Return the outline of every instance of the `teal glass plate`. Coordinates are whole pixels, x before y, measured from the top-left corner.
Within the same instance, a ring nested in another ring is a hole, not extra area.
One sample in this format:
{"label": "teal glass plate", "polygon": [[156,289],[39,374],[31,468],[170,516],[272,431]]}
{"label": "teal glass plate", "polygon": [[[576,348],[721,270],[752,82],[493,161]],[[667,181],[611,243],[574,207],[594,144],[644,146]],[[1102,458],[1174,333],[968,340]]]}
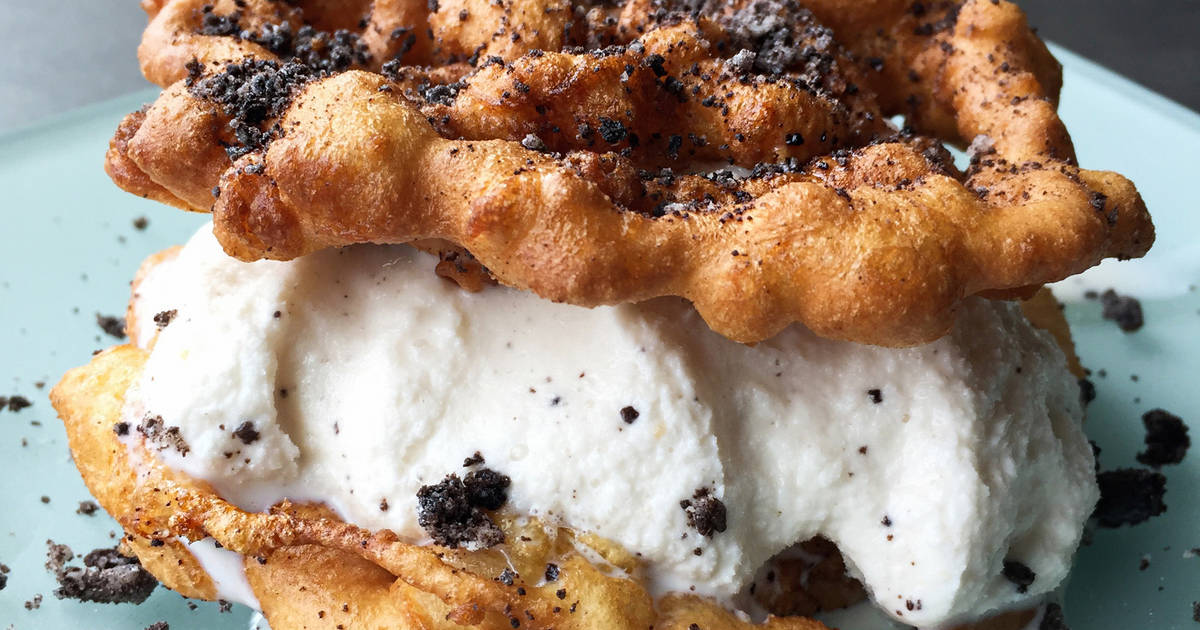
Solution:
{"label": "teal glass plate", "polygon": [[[119,119],[156,95],[146,90],[0,139],[0,396],[23,395],[34,404],[18,413],[0,410],[0,562],[10,567],[6,588],[0,591],[0,628],[31,629],[101,628],[138,630],[163,619],[174,628],[245,629],[253,614],[241,606],[222,614],[217,605],[198,601],[194,609],[179,596],[160,587],[144,605],[97,605],[53,598],[54,579],[44,567],[47,538],[70,546],[79,553],[114,544],[120,528],[102,512],[89,516],[76,514],[78,503],[90,497],[72,463],[64,435],[46,396],[65,369],[85,363],[93,351],[118,342],[98,328],[96,315],[123,315],[130,277],[144,256],[186,239],[205,219],[119,192],[102,171],[103,153]],[[1102,447],[1104,468],[1133,466],[1142,442],[1141,414],[1154,407],[1166,408],[1199,426],[1200,295],[1190,283],[1200,283],[1196,236],[1200,226],[1191,186],[1200,175],[1200,116],[1067,52],[1055,50],[1067,69],[1062,108],[1085,167],[1120,171],[1137,182],[1155,216],[1160,240],[1148,258],[1090,274],[1082,283],[1097,289],[1111,284],[1142,299],[1148,325],[1140,332],[1127,336],[1101,317],[1098,303],[1086,300],[1069,301],[1067,311],[1084,363],[1094,371],[1098,397],[1089,410],[1088,432]],[[1200,599],[1200,559],[1184,553],[1200,543],[1200,455],[1163,470],[1168,477],[1168,513],[1136,528],[1096,531],[1091,545],[1082,549],[1066,598],[1068,618],[1076,630],[1187,629],[1199,627],[1192,620],[1192,602]],[[1079,293],[1083,284],[1069,282],[1064,295]],[[41,606],[30,611],[25,604],[41,594]],[[138,217],[149,219],[144,230],[134,226]]]}

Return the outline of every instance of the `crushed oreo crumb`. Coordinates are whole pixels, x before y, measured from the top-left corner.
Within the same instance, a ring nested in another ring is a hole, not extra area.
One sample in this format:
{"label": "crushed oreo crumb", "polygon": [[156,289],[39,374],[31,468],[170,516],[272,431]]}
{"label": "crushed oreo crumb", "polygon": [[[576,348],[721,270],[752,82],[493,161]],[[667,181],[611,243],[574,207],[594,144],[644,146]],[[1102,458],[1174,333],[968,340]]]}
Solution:
{"label": "crushed oreo crumb", "polygon": [[148,416],[137,426],[137,430],[145,436],[147,440],[156,444],[159,451],[168,448],[173,448],[182,455],[186,455],[191,449],[181,435],[179,427],[173,426],[167,428],[161,416]]}
{"label": "crushed oreo crumb", "polygon": [[1165,512],[1167,508],[1163,498],[1166,491],[1166,478],[1160,473],[1145,469],[1124,468],[1100,473],[1097,478],[1100,489],[1101,496],[1094,513],[1099,525],[1108,528],[1115,528],[1124,525],[1136,525]]}
{"label": "crushed oreo crumb", "polygon": [[463,466],[464,468],[469,467],[476,465],[485,463],[485,459],[478,450],[473,455],[464,459]]}
{"label": "crushed oreo crumb", "polygon": [[152,624],[144,630],[169,630],[169,626],[167,622],[161,621]]}
{"label": "crushed oreo crumb", "polygon": [[130,424],[126,422],[117,422],[113,427],[114,433],[119,436],[127,436],[129,433]]}
{"label": "crushed oreo crumb", "polygon": [[1033,584],[1036,579],[1036,573],[1028,566],[1020,562],[1009,560],[1005,560],[1003,564],[1002,575],[1011,582],[1016,585],[1018,593],[1026,593],[1029,586]]}
{"label": "crushed oreo crumb", "polygon": [[557,581],[560,575],[560,569],[556,564],[548,563],[545,568],[544,577],[547,582],[552,582]]}
{"label": "crushed oreo crumb", "polygon": [[125,332],[125,323],[123,318],[112,316],[107,316],[96,312],[96,323],[105,333],[117,339],[123,339],[126,337]]}
{"label": "crushed oreo crumb", "polygon": [[1114,290],[1110,289],[1099,296],[1103,309],[1102,314],[1104,318],[1115,322],[1124,332],[1131,333],[1143,328],[1144,323],[1143,311],[1140,302],[1134,298],[1117,294]]}
{"label": "crushed oreo crumb", "polygon": [[1154,409],[1144,414],[1142,420],[1146,430],[1145,438],[1146,450],[1136,456],[1140,463],[1157,468],[1169,464],[1178,464],[1183,460],[1190,446],[1190,439],[1187,426],[1181,418],[1162,409]]}
{"label": "crushed oreo crumb", "polygon": [[466,488],[468,499],[473,506],[480,507],[486,510],[497,510],[507,501],[507,489],[512,481],[506,476],[488,468],[483,468],[469,473],[464,477],[463,482]]}
{"label": "crushed oreo crumb", "polygon": [[258,440],[260,436],[259,432],[255,430],[253,423],[249,421],[243,421],[233,432],[233,436],[246,445],[252,444]]}
{"label": "crushed oreo crumb", "polygon": [[24,409],[32,406],[32,402],[23,396],[19,395],[15,395],[5,398],[0,396],[0,409],[5,407],[11,412],[19,412]]}
{"label": "crushed oreo crumb", "polygon": [[1056,603],[1047,603],[1042,620],[1039,626],[1038,630],[1070,630],[1065,622],[1064,614],[1060,605]]}
{"label": "crushed oreo crumb", "polygon": [[685,511],[688,525],[694,529],[703,536],[711,537],[716,533],[725,532],[727,524],[727,513],[726,508],[722,501],[712,495],[712,491],[706,487],[702,487],[695,490],[692,498],[680,501],[680,505]]}
{"label": "crushed oreo crumb", "polygon": [[625,406],[620,411],[621,419],[627,424],[632,424],[641,415],[633,406]]}
{"label": "crushed oreo crumb", "polygon": [[422,486],[417,494],[418,502],[418,522],[438,545],[454,548],[464,545],[470,547],[489,547],[504,542],[504,534],[484,511],[499,509],[507,499],[507,489],[511,482],[508,477],[488,468],[471,471],[462,480],[455,474],[447,475],[440,483]]}
{"label": "crushed oreo crumb", "polygon": [[507,586],[512,586],[514,582],[519,576],[516,572],[511,569],[506,567],[496,579],[501,583]]}
{"label": "crushed oreo crumb", "polygon": [[225,149],[230,159],[235,160],[246,154],[266,147],[280,133],[277,127],[265,128],[266,123],[282,114],[290,105],[297,91],[303,86],[322,75],[308,65],[292,62],[281,64],[271,60],[248,59],[241,62],[227,64],[221,72],[195,81],[188,89],[194,96],[217,104],[230,120],[228,125],[236,141]]}
{"label": "crushed oreo crumb", "polygon": [[140,231],[144,230],[148,227],[149,223],[148,218],[144,216],[140,216],[131,221],[134,228]]}
{"label": "crushed oreo crumb", "polygon": [[547,152],[549,149],[542,139],[535,134],[529,133],[522,139],[521,144],[526,149],[539,152]]}
{"label": "crushed oreo crumb", "polygon": [[874,388],[868,390],[867,393],[868,396],[874,404],[881,404],[883,400],[882,389]]}
{"label": "crushed oreo crumb", "polygon": [[1095,384],[1089,379],[1083,378],[1078,380],[1080,391],[1081,402],[1085,406],[1089,405],[1095,399],[1097,394]]}
{"label": "crushed oreo crumb", "polygon": [[95,514],[100,508],[98,504],[90,500],[86,500],[80,502],[76,511],[76,514],[91,516]]}
{"label": "crushed oreo crumb", "polygon": [[598,130],[602,138],[609,144],[618,144],[628,136],[628,130],[620,121],[601,116],[599,120],[599,125]]}
{"label": "crushed oreo crumb", "polygon": [[69,547],[47,540],[48,550],[46,568],[54,574],[59,586],[53,593],[59,599],[69,598],[85,602],[108,603],[141,603],[147,599],[158,584],[157,580],[141,566],[137,559],[121,555],[116,548],[95,549],[83,558],[83,567],[74,567],[66,564],[76,557]]}
{"label": "crushed oreo crumb", "polygon": [[168,326],[177,314],[177,310],[175,309],[168,310],[159,312],[154,315],[153,320],[159,330],[163,329]]}

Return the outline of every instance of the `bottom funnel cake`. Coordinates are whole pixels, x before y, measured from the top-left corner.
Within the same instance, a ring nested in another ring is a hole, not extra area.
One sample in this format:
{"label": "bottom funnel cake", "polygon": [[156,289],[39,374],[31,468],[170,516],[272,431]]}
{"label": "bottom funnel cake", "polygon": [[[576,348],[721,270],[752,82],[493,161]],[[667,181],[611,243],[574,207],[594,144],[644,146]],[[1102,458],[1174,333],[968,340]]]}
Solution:
{"label": "bottom funnel cake", "polygon": [[274,629],[315,628],[806,629],[825,628],[810,616],[868,598],[884,614],[907,625],[1013,630],[1062,622],[1059,607],[1042,605],[1064,578],[1097,493],[1068,331],[1048,292],[1025,304],[1034,327],[1014,304],[968,299],[948,337],[918,348],[888,349],[820,339],[797,325],[756,346],[739,345],[710,332],[686,303],[672,298],[596,310],[557,304],[499,286],[467,294],[433,273],[437,260],[402,246],[361,246],[321,252],[290,262],[243,263],[226,258],[206,227],[187,246],[152,257],[138,275],[128,317],[132,344],[109,349],[66,375],[52,393],[79,470],[97,501],[126,528],[125,544],[165,585],[190,598],[234,598],[261,610]]}

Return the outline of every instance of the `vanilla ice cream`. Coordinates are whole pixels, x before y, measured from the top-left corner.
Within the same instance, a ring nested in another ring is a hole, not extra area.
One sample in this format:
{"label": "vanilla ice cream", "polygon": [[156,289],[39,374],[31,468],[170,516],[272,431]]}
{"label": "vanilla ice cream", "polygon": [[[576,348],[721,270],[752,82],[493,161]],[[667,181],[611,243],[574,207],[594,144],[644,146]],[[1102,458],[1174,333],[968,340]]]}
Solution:
{"label": "vanilla ice cream", "polygon": [[[879,607],[905,624],[931,626],[1035,601],[1063,581],[1096,496],[1091,449],[1082,432],[1078,387],[1052,337],[1030,327],[1013,304],[970,299],[948,337],[918,348],[889,349],[821,339],[797,325],[751,348],[713,334],[686,303],[675,298],[593,309],[550,303],[528,293],[495,286],[471,295],[432,273],[436,259],[403,246],[364,246],[320,252],[294,261],[242,263],[225,256],[207,226],[174,258],[155,267],[138,289],[135,304],[138,339],[146,345],[157,335],[144,375],[128,396],[127,420],[161,415],[165,426],[177,427],[188,448],[161,450],[165,463],[211,483],[224,497],[247,509],[261,510],[283,498],[324,501],[350,523],[388,529],[413,542],[430,540],[417,521],[417,490],[462,470],[463,459],[479,451],[489,467],[512,477],[507,509],[603,536],[642,556],[653,592],[689,589],[731,603],[770,555],[819,533],[836,543]],[[690,527],[680,503],[705,487],[727,507],[727,529],[707,537]],[[1001,572],[1006,559],[1027,565],[1037,576],[1024,593]],[[170,322],[158,333],[154,315],[172,311]]]}

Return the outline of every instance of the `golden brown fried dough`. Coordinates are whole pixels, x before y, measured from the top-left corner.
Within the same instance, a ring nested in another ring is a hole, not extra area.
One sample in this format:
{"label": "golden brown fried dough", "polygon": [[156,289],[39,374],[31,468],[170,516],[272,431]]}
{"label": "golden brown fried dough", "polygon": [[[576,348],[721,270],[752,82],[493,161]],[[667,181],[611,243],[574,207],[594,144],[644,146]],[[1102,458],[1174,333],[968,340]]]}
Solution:
{"label": "golden brown fried dough", "polygon": [[[760,341],[796,320],[824,336],[893,346],[928,341],[945,333],[961,298],[981,292],[1051,282],[1084,270],[1106,256],[1140,256],[1152,238],[1152,229],[1137,192],[1121,177],[1026,164],[983,199],[948,175],[939,174],[908,144],[870,146],[812,172],[752,181],[762,192],[743,202],[738,187],[723,200],[680,199],[658,218],[649,197],[642,208],[623,208],[565,161],[503,141],[449,141],[437,136],[405,99],[377,90],[387,81],[378,75],[350,71],[306,86],[280,123],[289,131],[262,154],[247,155],[223,174],[214,213],[217,235],[229,252],[240,258],[291,258],[322,248],[358,242],[401,242],[433,236],[464,246],[503,283],[531,290],[549,299],[585,305],[620,303],[671,294],[689,297],[714,329],[737,341]],[[182,134],[178,128],[216,132],[215,113],[180,84],[164,95],[126,145],[151,155],[195,155],[219,142]],[[206,181],[149,175],[194,208],[212,199]],[[1103,212],[1092,204],[1104,197]]]}
{"label": "golden brown fried dough", "polygon": [[[734,340],[755,343],[798,321],[825,337],[894,346],[927,342],[948,331],[960,300],[973,295],[1010,295],[1081,272],[1105,258],[1143,255],[1155,238],[1145,205],[1131,183],[1117,174],[1078,169],[1067,132],[1055,112],[1059,68],[1011,3],[977,0],[920,10],[884,0],[840,14],[829,1],[768,4],[756,1],[704,4],[713,11],[697,18],[670,12],[670,4],[629,3],[608,23],[615,38],[639,36],[631,45],[581,52],[527,51],[510,63],[492,60],[456,82],[451,74],[390,65],[384,75],[255,63],[201,67],[119,128],[108,158],[110,175],[128,191],[214,214],[217,235],[228,253],[242,259],[289,259],[318,249],[356,243],[442,239],[465,249],[500,282],[561,302],[590,306],[676,295],[690,299],[713,329]],[[888,133],[880,117],[897,112],[948,140],[972,139],[972,166],[959,174],[934,140]],[[799,51],[754,39],[748,22],[770,18],[807,44]],[[714,158],[755,169],[748,177],[691,175]],[[733,48],[759,45],[754,56]],[[520,12],[501,15],[512,26]]]}

